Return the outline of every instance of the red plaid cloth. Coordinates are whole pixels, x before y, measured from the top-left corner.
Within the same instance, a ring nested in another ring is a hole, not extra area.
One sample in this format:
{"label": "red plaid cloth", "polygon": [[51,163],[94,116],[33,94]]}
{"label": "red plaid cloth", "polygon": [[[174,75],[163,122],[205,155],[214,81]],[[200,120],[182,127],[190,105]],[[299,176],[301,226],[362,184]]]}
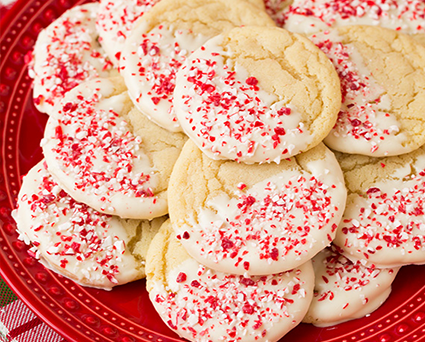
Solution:
{"label": "red plaid cloth", "polygon": [[19,300],[7,286],[0,277],[0,341],[5,342],[66,342],[66,340],[41,321],[33,312],[29,310],[21,300]]}

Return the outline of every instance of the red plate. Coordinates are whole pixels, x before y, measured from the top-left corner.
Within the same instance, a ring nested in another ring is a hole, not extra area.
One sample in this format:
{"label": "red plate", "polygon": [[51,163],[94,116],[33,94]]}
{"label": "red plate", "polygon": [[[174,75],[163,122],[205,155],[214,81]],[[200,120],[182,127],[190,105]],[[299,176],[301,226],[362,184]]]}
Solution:
{"label": "red plate", "polygon": [[[148,298],[144,280],[115,288],[110,292],[82,287],[46,269],[27,254],[27,247],[18,239],[11,213],[21,182],[21,177],[43,157],[39,145],[47,117],[34,108],[31,97],[31,81],[27,75],[24,57],[32,48],[39,31],[68,8],[84,1],[80,0],[20,0],[1,21],[0,56],[0,155],[0,267],[1,275],[22,300],[40,317],[68,340],[81,342],[104,341],[130,342],[135,341],[181,341],[178,337],[166,327],[154,310]],[[393,286],[393,292],[387,302],[369,317],[327,328],[316,328],[310,325],[302,324],[289,333],[281,342],[298,341],[339,341],[343,342],[358,341],[425,341],[425,266],[410,266],[401,269]]]}

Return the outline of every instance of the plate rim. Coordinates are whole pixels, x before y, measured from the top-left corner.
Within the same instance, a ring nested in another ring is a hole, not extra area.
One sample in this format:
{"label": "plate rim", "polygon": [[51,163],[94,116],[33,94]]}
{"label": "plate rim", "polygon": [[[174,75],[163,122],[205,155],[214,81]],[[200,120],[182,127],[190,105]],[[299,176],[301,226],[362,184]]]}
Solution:
{"label": "plate rim", "polygon": [[[89,336],[73,325],[68,324],[55,312],[53,315],[52,311],[43,311],[48,305],[28,287],[28,281],[34,282],[34,277],[27,272],[29,279],[25,282],[24,276],[15,271],[18,269],[25,273],[25,268],[24,261],[17,257],[17,254],[8,254],[6,258],[5,252],[9,250],[13,251],[15,247],[12,244],[8,239],[3,239],[4,232],[1,228],[0,235],[0,244],[2,248],[0,251],[0,274],[7,284],[30,309],[44,322],[68,341],[89,342],[93,341],[93,335]],[[147,342],[152,341],[174,342],[183,340],[164,335],[144,327],[138,326],[146,331],[146,336],[141,336],[136,333],[132,334],[126,331],[128,338],[115,334],[105,334],[106,329],[105,325],[102,335],[99,328],[94,328],[89,324],[81,321],[80,324],[84,324],[85,329],[98,333],[99,341],[121,341],[125,342],[134,340]],[[45,1],[37,0],[17,0],[15,4],[7,11],[5,15],[0,21],[1,32],[0,33],[0,47],[6,38],[7,34],[11,28],[19,19],[21,15],[36,3],[43,7],[47,7],[52,4],[56,0],[49,0]],[[14,204],[9,192],[7,192],[6,200],[0,200],[0,221],[4,221],[10,218],[10,213],[3,213],[2,208],[13,208]],[[36,267],[43,270],[52,279],[58,284],[69,281],[63,277],[47,269],[37,263]],[[0,186],[11,187],[7,182],[8,177],[7,162],[4,158],[0,161],[1,167],[1,171],[0,178],[4,178],[3,182]],[[6,149],[4,139],[6,132],[6,125],[1,130],[2,134],[0,139],[1,152],[2,156],[6,156]],[[72,3],[72,5],[88,2],[84,0],[59,0],[63,10],[67,9],[64,5]],[[333,341],[342,340],[345,336],[347,341],[349,340],[349,332],[345,331],[342,336],[328,339],[325,341]],[[0,63],[0,72],[7,63],[8,57],[10,52],[7,52]],[[415,331],[421,328],[425,331],[425,315],[422,324],[415,327]],[[358,331],[371,324],[367,322],[363,327],[357,326],[353,332]],[[19,148],[14,151],[16,160],[19,160]],[[7,118],[10,113],[6,111],[4,123],[8,122]],[[424,293],[425,288],[425,284],[417,293],[421,292]],[[6,207],[1,207],[3,202],[9,202]],[[425,340],[425,332],[423,337],[414,341]],[[18,266],[15,267],[10,260],[14,261]],[[67,311],[71,316],[73,314],[71,309]],[[3,114],[0,114],[0,120],[3,119]],[[59,304],[59,300],[54,301]],[[403,335],[398,338],[403,339]],[[378,337],[377,333],[373,336]],[[387,341],[396,341],[391,339]],[[28,248],[24,248],[25,252]],[[0,222],[2,228],[3,224]],[[7,245],[3,242],[6,241]]]}

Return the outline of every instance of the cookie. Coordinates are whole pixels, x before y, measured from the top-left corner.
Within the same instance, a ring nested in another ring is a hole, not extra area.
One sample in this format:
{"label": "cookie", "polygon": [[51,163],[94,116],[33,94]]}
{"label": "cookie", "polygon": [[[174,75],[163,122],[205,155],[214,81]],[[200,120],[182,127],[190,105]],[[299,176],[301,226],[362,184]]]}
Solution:
{"label": "cookie", "polygon": [[244,0],[251,4],[257,7],[257,8],[262,10],[265,11],[265,4],[264,0]]}
{"label": "cookie", "polygon": [[34,246],[29,250],[44,263],[55,271],[72,279],[82,285],[107,289],[139,279],[145,276],[145,264],[147,249],[151,241],[165,218],[159,218],[152,221],[124,220],[113,216],[102,214],[85,205],[74,200],[56,183],[48,172],[46,164],[42,161],[32,168],[24,179],[18,197],[17,208],[13,213],[21,239]]}
{"label": "cookie", "polygon": [[425,46],[425,33],[421,33],[423,34],[415,34],[411,36],[418,42],[424,46]]}
{"label": "cookie", "polygon": [[62,99],[65,93],[84,81],[99,77],[108,77],[117,72],[113,70],[111,62],[98,42],[98,34],[95,27],[98,8],[97,2],[74,7],[67,11],[39,34],[33,51],[33,64],[29,74],[33,79],[33,92],[34,104],[39,111],[50,114],[56,103]]}
{"label": "cookie", "polygon": [[174,101],[177,116],[184,132],[212,159],[230,159],[247,163],[279,162],[284,159],[308,150],[320,143],[334,125],[340,106],[340,92],[338,76],[326,56],[307,39],[279,28],[255,27],[243,27],[234,29],[209,41],[190,56],[178,73]]}
{"label": "cookie", "polygon": [[309,34],[330,29],[336,27],[352,25],[364,25],[379,26],[399,31],[405,33],[425,33],[425,3],[420,0],[382,0],[376,1],[358,0],[334,1],[316,0],[294,0],[291,6],[286,9],[283,16],[284,28],[294,32]]}
{"label": "cookie", "polygon": [[118,1],[106,0],[100,0],[98,15],[96,22],[96,28],[99,34],[99,41],[112,62],[115,66],[119,65],[120,56],[123,49],[125,41],[130,34],[134,24],[143,14],[151,9],[160,0],[122,0]]}
{"label": "cookie", "polygon": [[312,260],[315,273],[315,281],[314,296],[312,302],[303,322],[310,323],[320,327],[326,327],[366,316],[381,306],[391,293],[391,285],[397,274],[399,268],[391,269],[381,269],[374,267],[366,267],[362,265],[360,261],[354,263],[341,254],[335,246],[330,247],[332,248],[327,248],[315,256]]}
{"label": "cookie", "polygon": [[244,0],[162,0],[137,23],[126,43],[122,56],[120,71],[124,78],[134,104],[153,121],[162,127],[172,131],[181,131],[174,112],[173,103],[173,94],[175,86],[175,74],[191,52],[200,46],[208,39],[222,32],[241,25],[265,25],[274,26],[273,22],[264,11]]}
{"label": "cookie", "polygon": [[60,185],[75,199],[88,205],[101,212],[127,218],[150,219],[167,214],[167,191],[169,176],[186,138],[183,134],[169,132],[157,126],[135,109],[127,94],[126,88],[120,77],[109,79],[97,79],[80,85],[68,93],[56,108],[57,112],[51,115],[47,123],[42,144],[43,151],[49,170]]}
{"label": "cookie", "polygon": [[203,265],[221,272],[239,274],[262,275],[286,271],[301,265],[332,242],[345,206],[346,194],[342,172],[333,154],[322,144],[303,154],[277,164],[248,165],[230,161],[215,161],[208,158],[189,140],[183,149],[170,178],[169,193],[169,208],[170,218],[177,237],[190,255]]}
{"label": "cookie", "polygon": [[348,190],[347,206],[337,232],[334,244],[343,249],[345,255],[354,261],[361,260],[363,264],[379,267],[393,267],[411,264],[425,264],[425,195],[425,146],[417,150],[405,155],[383,158],[374,158],[365,156],[345,155],[340,158]]}
{"label": "cookie", "polygon": [[182,337],[192,341],[202,342],[213,341],[277,341],[301,321],[308,308],[313,294],[314,274],[310,261],[303,265],[289,272],[259,277],[238,276],[212,271],[188,256],[181,245],[174,237],[169,221],[166,221],[152,242],[148,252],[146,267],[147,275],[147,287],[151,301],[164,322]]}
{"label": "cookie", "polygon": [[378,157],[396,155],[413,151],[425,143],[425,122],[423,118],[425,107],[425,47],[417,43],[413,38],[393,30],[370,26],[348,26],[316,34],[311,37],[314,43],[323,50],[333,63],[340,77],[342,94],[342,105],[336,125],[324,141],[331,149],[352,154],[363,154]]}

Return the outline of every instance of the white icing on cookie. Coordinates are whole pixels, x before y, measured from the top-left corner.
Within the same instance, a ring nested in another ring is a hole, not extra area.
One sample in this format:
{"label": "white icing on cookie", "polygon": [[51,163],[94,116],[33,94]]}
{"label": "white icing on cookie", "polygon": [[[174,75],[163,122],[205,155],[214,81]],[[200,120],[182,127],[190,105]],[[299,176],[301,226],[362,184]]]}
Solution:
{"label": "white icing on cookie", "polygon": [[351,194],[342,220],[339,226],[335,243],[344,250],[345,254],[355,260],[361,260],[365,264],[380,267],[392,267],[410,264],[425,264],[425,156],[421,155],[413,164],[401,167],[383,181],[378,181],[371,187],[365,190],[365,195]]}
{"label": "white icing on cookie", "polygon": [[96,22],[96,27],[99,34],[99,40],[114,65],[118,66],[122,50],[123,50],[125,41],[130,34],[135,22],[140,17],[156,4],[160,0],[100,0],[98,16]]}
{"label": "white icing on cookie", "polygon": [[391,291],[391,285],[399,269],[381,269],[373,267],[364,267],[359,260],[355,264],[338,252],[338,248],[334,246],[322,251],[313,258],[313,265],[315,272],[315,288],[313,300],[306,316],[303,321],[307,323],[312,323],[317,326],[324,327],[341,323],[350,320],[363,317],[368,314],[376,310],[387,298]]}
{"label": "white icing on cookie", "polygon": [[55,106],[63,97],[65,93],[84,81],[99,77],[108,77],[112,70],[112,64],[97,41],[98,35],[95,24],[98,8],[97,2],[71,8],[45,29],[41,31],[37,39],[33,53],[34,58],[33,65],[29,72],[30,77],[34,78],[34,87],[33,94],[35,106],[42,112],[50,114]]}
{"label": "white icing on cookie", "polygon": [[286,103],[275,95],[268,93],[260,88],[256,77],[251,77],[241,65],[233,65],[232,60],[227,58],[232,55],[231,51],[226,50],[220,45],[223,40],[223,36],[217,36],[209,41],[193,53],[178,73],[175,94],[175,107],[177,116],[184,131],[197,145],[203,152],[213,159],[230,159],[247,163],[280,162],[280,160],[297,154],[304,150],[312,140],[311,133],[304,126],[302,115],[293,105]]}
{"label": "white icing on cookie", "polygon": [[334,65],[341,80],[342,104],[336,124],[324,141],[327,145],[336,150],[348,153],[354,153],[376,156],[395,155],[409,152],[408,147],[404,146],[408,139],[405,133],[400,132],[401,123],[391,111],[392,103],[383,86],[377,83],[370,70],[366,67],[360,54],[352,44],[345,44],[341,43],[342,38],[334,31],[327,31],[311,36],[312,40],[330,59]]}
{"label": "white icing on cookie", "polygon": [[385,27],[406,33],[425,33],[425,2],[422,0],[379,0],[375,1],[359,0],[349,0],[343,1],[335,0],[331,1],[319,0],[294,0],[290,7],[286,9],[280,19],[284,23],[283,27],[294,32],[309,34],[325,30],[334,27],[352,25],[369,25]]}
{"label": "white icing on cookie", "polygon": [[167,204],[165,199],[158,198],[154,192],[158,181],[158,174],[152,167],[150,159],[144,152],[141,138],[133,134],[126,121],[120,116],[120,112],[128,111],[132,104],[126,92],[111,96],[114,90],[114,80],[98,79],[83,84],[67,94],[57,108],[58,112],[49,118],[42,143],[43,150],[49,170],[61,186],[77,200],[83,202],[101,212],[117,215],[126,218],[149,219],[167,214]]}
{"label": "white icing on cookie", "polygon": [[149,294],[151,300],[164,322],[181,336],[191,341],[203,342],[212,341],[241,341],[245,342],[264,341],[277,341],[300,322],[310,304],[313,290],[314,275],[310,261],[301,267],[286,273],[261,277],[249,277],[229,275],[213,271],[201,265],[192,259],[187,259],[169,272],[165,283],[155,283]]}
{"label": "white icing on cookie", "polygon": [[129,220],[124,220],[97,212],[88,206],[73,199],[56,183],[47,171],[45,162],[40,162],[25,177],[18,198],[17,208],[13,213],[21,239],[35,247],[31,249],[35,256],[39,257],[45,261],[56,271],[86,286],[100,287],[106,289],[141,278],[143,274],[140,269],[140,264],[128,249],[127,245],[132,237],[127,227],[137,225],[139,221]]}
{"label": "white icing on cookie", "polygon": [[259,275],[276,273],[286,271],[301,265],[331,243],[335,236],[337,227],[345,207],[346,191],[341,170],[332,153],[327,149],[327,156],[322,160],[309,161],[305,171],[286,170],[249,188],[242,182],[230,197],[224,192],[217,197],[209,199],[201,209],[196,211],[196,218],[188,217],[173,225],[177,235],[188,253],[201,263],[211,268],[225,273]]}
{"label": "white icing on cookie", "polygon": [[285,22],[285,14],[284,10],[290,5],[293,0],[264,0],[265,9],[267,14],[272,18],[278,27],[283,27]]}
{"label": "white icing on cookie", "polygon": [[176,117],[173,106],[173,97],[176,73],[189,54],[204,43],[209,38],[186,30],[175,29],[171,26],[160,25],[148,31],[147,24],[142,20],[136,25],[126,43],[122,56],[120,71],[124,78],[129,91],[130,96],[136,107],[158,125],[173,132],[182,131]]}

